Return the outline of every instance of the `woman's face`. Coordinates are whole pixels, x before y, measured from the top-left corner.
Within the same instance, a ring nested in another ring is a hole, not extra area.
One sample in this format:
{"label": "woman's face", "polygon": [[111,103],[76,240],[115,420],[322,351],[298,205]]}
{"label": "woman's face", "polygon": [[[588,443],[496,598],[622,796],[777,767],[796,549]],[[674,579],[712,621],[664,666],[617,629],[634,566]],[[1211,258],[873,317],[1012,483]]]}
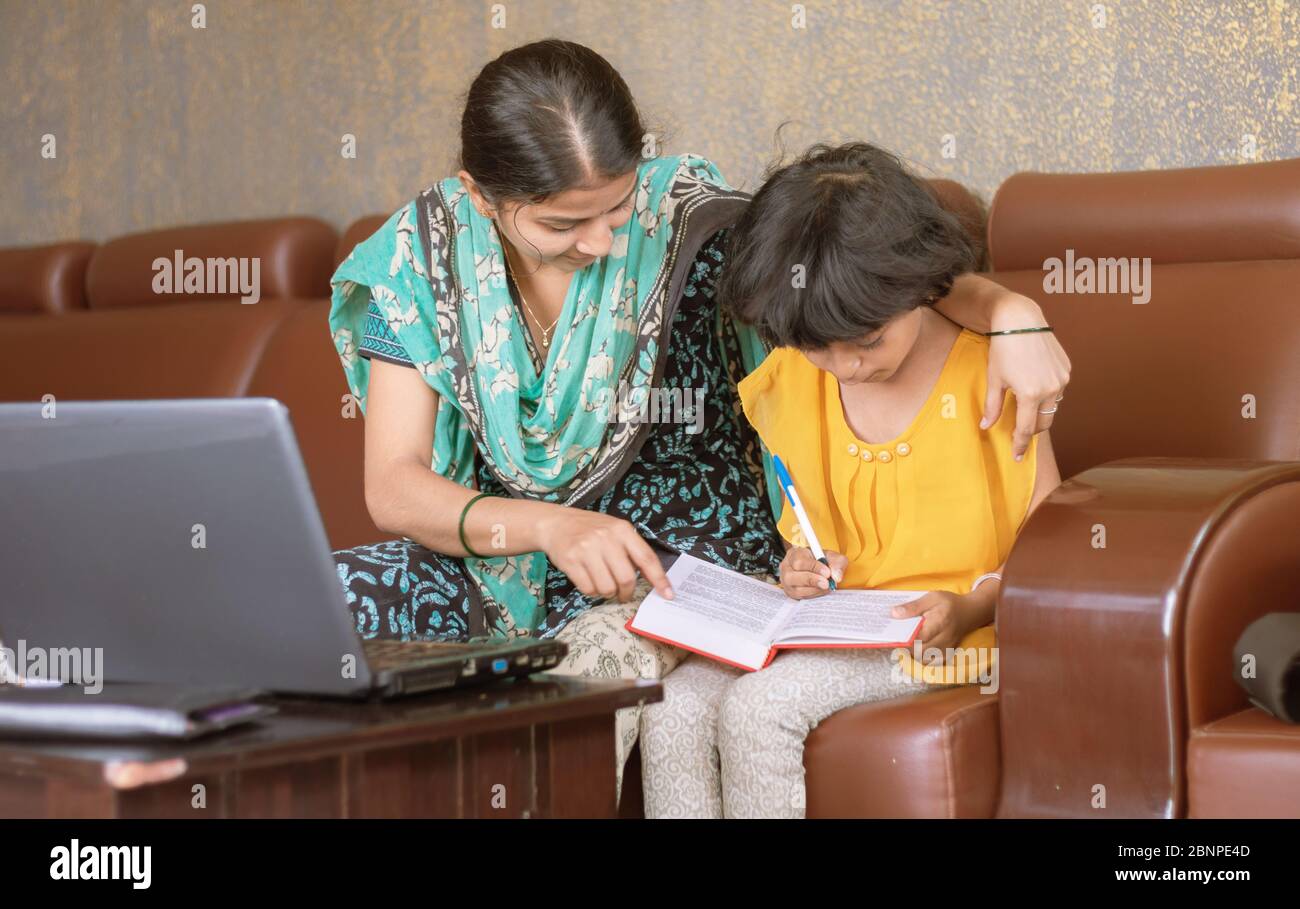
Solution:
{"label": "woman's face", "polygon": [[832,374],[842,385],[854,385],[866,382],[883,382],[893,377],[915,345],[922,323],[923,307],[918,307],[889,321],[880,329],[854,341],[838,341],[822,349],[802,351],[805,357],[817,367]]}
{"label": "woman's face", "polygon": [[539,203],[507,201],[495,208],[488,203],[468,173],[462,170],[459,175],[480,213],[494,218],[499,230],[518,255],[515,259],[516,269],[521,258],[532,265],[524,267],[534,270],[539,262],[564,272],[577,271],[609,253],[613,242],[613,231],[627,223],[632,214],[638,174],[635,170],[626,174],[556,194]]}

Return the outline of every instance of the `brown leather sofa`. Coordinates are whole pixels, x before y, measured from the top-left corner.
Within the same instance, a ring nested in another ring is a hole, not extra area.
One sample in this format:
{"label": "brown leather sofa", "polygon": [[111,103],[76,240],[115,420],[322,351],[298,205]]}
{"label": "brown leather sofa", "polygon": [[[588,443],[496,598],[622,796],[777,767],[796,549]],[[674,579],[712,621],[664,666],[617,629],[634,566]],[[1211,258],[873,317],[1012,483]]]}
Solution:
{"label": "brown leather sofa", "polygon": [[[1251,707],[1231,678],[1231,648],[1241,630],[1263,612],[1294,608],[1300,582],[1300,165],[1292,161],[1199,170],[1081,176],[1018,174],[1000,188],[988,216],[989,265],[998,281],[1040,300],[1073,360],[1075,374],[1052,434],[1066,484],[1032,517],[1008,564],[999,611],[1000,691],[991,696],[969,686],[841,711],[814,729],[807,742],[808,814],[813,817],[1300,816],[1300,731]],[[347,388],[325,325],[331,268],[385,219],[371,215],[343,234],[308,218],[175,229],[39,251],[0,251],[0,400],[267,395],[288,405],[332,546],[341,547],[382,539],[363,504],[361,416],[346,407]],[[150,262],[177,249],[189,256],[260,256],[263,297],[256,305],[153,294]],[[1134,305],[1127,294],[1044,294],[1043,261],[1070,248],[1077,257],[1150,256],[1153,262],[1150,303]],[[984,212],[976,199],[952,181],[934,181],[937,194],[975,233],[984,234]],[[636,754],[626,776],[623,813],[636,816],[640,797]],[[1253,395],[1256,417],[1242,417],[1244,395]],[[1105,530],[1106,548],[1094,547],[1099,525]]]}

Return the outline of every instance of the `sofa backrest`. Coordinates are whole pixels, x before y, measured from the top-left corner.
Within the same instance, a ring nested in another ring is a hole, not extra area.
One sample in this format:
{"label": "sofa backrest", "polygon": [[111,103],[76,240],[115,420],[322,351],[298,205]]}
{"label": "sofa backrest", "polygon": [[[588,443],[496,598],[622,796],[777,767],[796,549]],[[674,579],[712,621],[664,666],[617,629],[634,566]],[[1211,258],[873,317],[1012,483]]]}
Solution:
{"label": "sofa backrest", "polygon": [[[91,259],[86,278],[88,307],[101,310],[214,300],[237,301],[242,295],[233,277],[243,268],[242,276],[252,277],[254,260],[257,268],[258,296],[261,300],[327,296],[337,232],[324,222],[314,218],[292,217],[176,227],[119,237],[100,246]],[[186,291],[185,278],[201,273],[192,263],[202,265],[202,280]]]}
{"label": "sofa backrest", "polygon": [[49,394],[60,400],[91,400],[243,396],[276,325],[301,302],[268,300],[247,307],[218,302],[73,313],[60,318],[22,316],[0,319],[0,338],[8,352],[0,361],[0,401],[39,401]]}
{"label": "sofa backrest", "polygon": [[1071,246],[1079,256],[1150,256],[1155,264],[1296,259],[1300,240],[1300,159],[1252,164],[1097,174],[1052,174],[1025,172],[1012,175],[996,192],[989,215],[988,242],[992,271],[1040,270],[1043,260]]}
{"label": "sofa backrest", "polygon": [[[1053,441],[1064,478],[1106,461],[1139,455],[1300,460],[1300,159],[1270,163],[1143,173],[1072,175],[1020,174],[1009,178],[997,192],[988,217],[992,279],[1039,301],[1072,361],[1072,378],[1052,428]],[[1092,292],[1104,281],[1106,293]]]}
{"label": "sofa backrest", "polygon": [[0,317],[18,314],[56,315],[86,309],[85,273],[96,244],[84,242],[65,242],[43,246],[0,249]]}

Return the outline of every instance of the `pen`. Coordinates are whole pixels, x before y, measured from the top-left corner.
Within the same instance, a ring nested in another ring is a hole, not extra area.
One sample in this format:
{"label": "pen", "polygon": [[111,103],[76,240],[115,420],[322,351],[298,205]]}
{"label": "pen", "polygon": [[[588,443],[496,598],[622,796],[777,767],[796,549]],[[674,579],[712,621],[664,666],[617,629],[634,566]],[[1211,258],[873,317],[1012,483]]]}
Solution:
{"label": "pen", "polygon": [[[830,568],[829,563],[814,532],[804,508],[798,497],[793,481],[780,458],[773,454],[773,461],[779,482],[794,512],[805,537],[814,556],[818,561]],[[836,590],[836,585],[832,576],[829,580],[829,590]]]}

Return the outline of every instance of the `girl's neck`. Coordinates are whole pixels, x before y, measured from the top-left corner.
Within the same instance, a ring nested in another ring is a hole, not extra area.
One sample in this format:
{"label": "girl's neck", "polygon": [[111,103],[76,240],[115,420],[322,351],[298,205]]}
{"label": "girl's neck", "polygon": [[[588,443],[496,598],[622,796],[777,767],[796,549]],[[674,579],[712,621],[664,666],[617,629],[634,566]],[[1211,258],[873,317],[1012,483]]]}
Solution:
{"label": "girl's neck", "polygon": [[839,384],[841,408],[850,429],[859,440],[869,444],[879,444],[896,438],[906,430],[929,398],[946,362],[960,328],[927,307],[921,314],[922,323],[913,346],[895,373],[888,380],[847,386]]}
{"label": "girl's neck", "polygon": [[935,360],[941,364],[945,361],[959,328],[928,306],[922,306],[920,314],[921,323],[913,345],[895,373],[879,385],[883,387],[907,387],[919,380],[927,380],[931,383],[937,375],[933,368]]}

